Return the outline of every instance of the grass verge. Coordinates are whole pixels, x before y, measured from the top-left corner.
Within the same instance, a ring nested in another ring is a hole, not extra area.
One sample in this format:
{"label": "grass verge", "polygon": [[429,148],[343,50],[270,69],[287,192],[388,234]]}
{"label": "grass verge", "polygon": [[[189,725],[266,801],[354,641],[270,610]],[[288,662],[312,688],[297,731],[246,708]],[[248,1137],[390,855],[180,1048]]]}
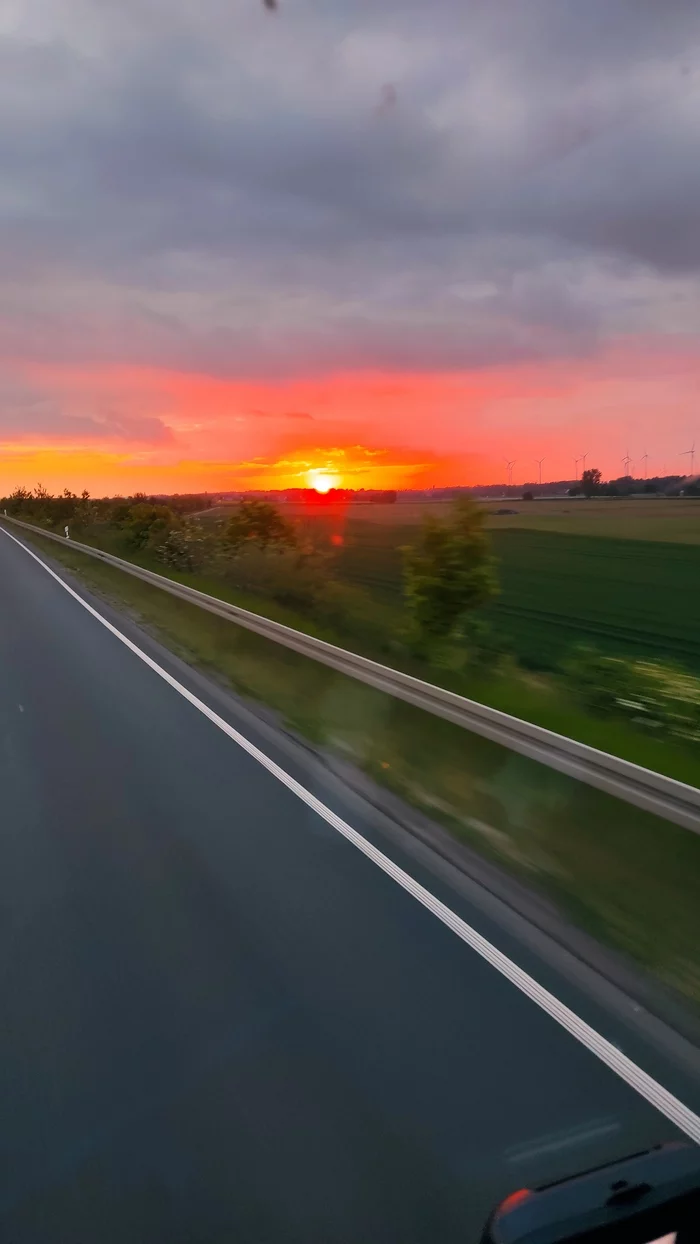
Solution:
{"label": "grass verge", "polygon": [[658,980],[700,1008],[700,837],[657,818],[361,684],[84,555],[36,535],[31,542],[81,576],[87,586],[136,615],[173,650],[195,665],[216,673],[239,692],[274,709],[285,723],[317,744],[331,748],[438,821],[460,839],[552,898],[569,918],[603,942],[633,959]]}

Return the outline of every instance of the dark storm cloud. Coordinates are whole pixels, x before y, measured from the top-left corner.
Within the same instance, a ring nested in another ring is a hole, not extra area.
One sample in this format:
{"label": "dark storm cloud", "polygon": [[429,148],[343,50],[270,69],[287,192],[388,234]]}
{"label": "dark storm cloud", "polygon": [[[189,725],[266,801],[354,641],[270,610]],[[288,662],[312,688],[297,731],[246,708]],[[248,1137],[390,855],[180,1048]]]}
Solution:
{"label": "dark storm cloud", "polygon": [[662,330],[672,282],[693,280],[700,263],[698,124],[700,5],[672,0],[581,0],[425,1],[301,0],[280,6],[273,22],[255,0],[157,5],[155,1],[24,0],[0,45],[0,314],[0,348],[6,357],[147,363],[228,374],[293,372],[312,367],[461,367],[581,353],[593,349],[607,332],[627,325],[626,274],[648,273],[645,315]]}

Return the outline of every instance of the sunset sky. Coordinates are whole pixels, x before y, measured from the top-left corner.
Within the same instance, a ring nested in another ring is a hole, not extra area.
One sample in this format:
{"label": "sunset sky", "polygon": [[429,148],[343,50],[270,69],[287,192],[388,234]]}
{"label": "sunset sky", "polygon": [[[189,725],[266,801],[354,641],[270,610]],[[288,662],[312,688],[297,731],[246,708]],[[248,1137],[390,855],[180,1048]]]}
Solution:
{"label": "sunset sky", "polygon": [[319,471],[350,487],[418,486],[505,480],[504,458],[515,459],[514,480],[534,480],[542,457],[544,478],[573,477],[575,455],[617,476],[628,449],[638,473],[646,450],[649,473],[684,470],[680,453],[700,437],[700,4],[693,0],[280,0],[277,12],[249,0],[3,0],[0,26],[0,492],[21,484],[102,492],[306,486]]}

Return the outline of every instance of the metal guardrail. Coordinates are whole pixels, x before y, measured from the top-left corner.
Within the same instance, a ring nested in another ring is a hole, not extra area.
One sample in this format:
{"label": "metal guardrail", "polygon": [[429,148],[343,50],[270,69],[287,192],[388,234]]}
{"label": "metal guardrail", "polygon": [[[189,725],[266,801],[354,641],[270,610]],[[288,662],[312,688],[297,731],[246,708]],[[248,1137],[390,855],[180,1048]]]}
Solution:
{"label": "metal guardrail", "polygon": [[[161,589],[377,689],[452,722],[516,752],[690,830],[700,834],[700,790],[617,757],[426,682],[189,587],[96,548],[71,540],[70,546]],[[65,538],[8,516],[1,519],[41,537],[65,544]]]}

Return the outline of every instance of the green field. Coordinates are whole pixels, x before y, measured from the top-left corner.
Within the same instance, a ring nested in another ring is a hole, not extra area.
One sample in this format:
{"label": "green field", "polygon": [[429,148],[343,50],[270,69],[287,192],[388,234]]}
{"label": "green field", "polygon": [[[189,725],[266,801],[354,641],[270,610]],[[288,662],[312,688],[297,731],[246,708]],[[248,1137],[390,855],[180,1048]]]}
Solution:
{"label": "green field", "polygon": [[[546,671],[558,668],[574,646],[584,643],[618,656],[664,659],[700,673],[700,498],[564,498],[530,501],[509,498],[483,502],[499,568],[501,594],[488,616],[524,667]],[[392,505],[356,505],[314,510],[295,505],[284,510],[318,544],[332,550],[335,576],[365,589],[388,607],[400,608],[402,585],[402,546],[413,543],[425,514],[446,515],[450,503],[412,503]],[[496,514],[499,509],[516,510],[516,514]]]}
{"label": "green field", "polygon": [[[487,516],[487,526],[495,532],[514,528],[665,543],[700,544],[700,497],[676,498],[650,496],[646,498],[542,498],[526,503],[519,497],[480,500]],[[319,524],[343,528],[345,524],[412,528],[427,514],[443,516],[449,511],[450,502],[411,501],[390,505],[357,504],[312,510],[300,504],[283,505],[284,514],[304,525]],[[231,513],[233,506],[226,504],[205,512],[199,516],[206,519]],[[509,510],[513,513],[498,514],[498,510]]]}
{"label": "green field", "polygon": [[[571,498],[543,499],[525,503],[518,499],[484,502],[489,526],[496,531],[513,528],[526,528],[532,530],[666,543],[700,544],[700,498],[670,498],[653,496],[648,498]],[[496,511],[502,508],[515,509],[517,513],[510,515],[498,515]]]}
{"label": "green field", "polygon": [[500,562],[501,598],[490,611],[495,625],[510,637],[519,660],[536,668],[550,669],[558,664],[575,643],[589,643],[604,651],[636,657],[655,656],[679,663],[700,673],[700,549],[690,546],[539,532],[516,529],[494,533],[494,548]]}
{"label": "green field", "polygon": [[[487,524],[492,531],[509,530],[513,527],[524,527],[531,531],[560,531],[567,535],[605,536],[625,540],[648,540],[662,544],[700,544],[700,498],[659,496],[620,498],[601,496],[589,499],[561,496],[524,501],[518,496],[507,498],[480,500],[486,512]],[[403,501],[396,505],[367,505],[336,506],[310,511],[306,505],[285,505],[282,512],[292,519],[306,524],[345,525],[371,524],[375,526],[414,527],[427,513],[443,516],[450,510],[450,501]],[[234,506],[220,505],[199,515],[203,520],[230,514]],[[498,514],[498,510],[513,510],[513,514]]]}
{"label": "green field", "polygon": [[[498,560],[501,595],[489,611],[490,621],[510,641],[516,656],[529,668],[556,669],[574,645],[587,642],[604,651],[636,657],[652,656],[676,662],[700,673],[700,546],[594,536],[513,527],[492,531],[493,549]],[[343,542],[335,551],[336,576],[362,587],[385,602],[400,605],[401,581],[401,546],[415,540],[417,526],[370,522],[349,518],[336,532],[326,516],[315,519],[318,537],[342,536]]]}
{"label": "green field", "polygon": [[[501,594],[487,615],[524,666],[543,671],[558,669],[573,647],[584,642],[610,654],[667,660],[700,671],[700,499],[561,499],[526,502],[510,499],[485,503],[494,552],[498,561]],[[317,545],[332,552],[335,577],[366,589],[387,608],[396,608],[396,627],[401,626],[401,546],[413,543],[425,514],[447,515],[449,502],[352,506],[313,510],[297,505],[283,509]],[[516,514],[496,515],[499,508],[516,509]],[[228,512],[222,508],[205,517],[210,518]]]}

